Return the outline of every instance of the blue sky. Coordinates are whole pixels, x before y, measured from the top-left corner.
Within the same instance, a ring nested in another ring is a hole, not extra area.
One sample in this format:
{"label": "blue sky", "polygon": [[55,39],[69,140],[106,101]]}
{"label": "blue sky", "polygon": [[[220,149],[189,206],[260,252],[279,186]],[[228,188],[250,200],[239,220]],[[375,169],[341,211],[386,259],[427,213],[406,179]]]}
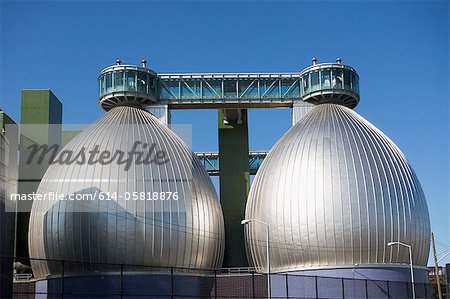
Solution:
{"label": "blue sky", "polygon": [[[20,122],[20,90],[28,88],[50,88],[64,104],[64,123],[80,124],[92,122],[104,113],[97,104],[97,77],[100,70],[120,57],[124,62],[137,63],[144,57],[149,61],[149,67],[159,73],[192,72],[297,72],[308,66],[312,57],[317,57],[319,62],[334,61],[337,56],[356,69],[360,76],[361,101],[356,111],[386,133],[403,151],[415,169],[427,196],[432,225],[437,240],[450,246],[449,143],[449,1],[288,1],[284,2],[256,1],[209,2],[205,1],[160,2],[154,1],[1,1],[1,14],[0,107]],[[290,128],[291,117],[289,109],[260,109],[249,111],[250,148],[255,150],[268,149]],[[218,150],[216,110],[173,111],[173,122],[193,125],[193,148],[197,151]],[[439,244],[438,251],[449,248]]]}

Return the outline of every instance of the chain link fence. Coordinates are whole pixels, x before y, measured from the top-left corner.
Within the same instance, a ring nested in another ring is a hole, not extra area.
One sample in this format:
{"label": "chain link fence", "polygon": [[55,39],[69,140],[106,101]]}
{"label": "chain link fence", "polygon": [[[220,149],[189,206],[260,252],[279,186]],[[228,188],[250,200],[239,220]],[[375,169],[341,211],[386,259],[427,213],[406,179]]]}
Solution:
{"label": "chain link fence", "polygon": [[[33,262],[42,262],[47,264],[56,275],[50,276],[45,279],[36,279],[31,276],[30,269],[22,264],[14,263],[15,271],[13,289],[13,299],[76,298],[187,298],[243,298],[269,298],[268,291],[267,274],[257,273],[255,268],[229,269],[200,269],[155,267],[123,264],[77,262],[72,261],[46,260],[33,259]],[[379,280],[309,276],[291,273],[275,273],[270,275],[270,282],[271,298],[323,298],[336,299],[340,298],[371,299],[391,298],[395,299],[412,298],[412,288],[411,283]],[[437,291],[433,285],[425,283],[415,283],[414,288],[417,298],[437,298]]]}

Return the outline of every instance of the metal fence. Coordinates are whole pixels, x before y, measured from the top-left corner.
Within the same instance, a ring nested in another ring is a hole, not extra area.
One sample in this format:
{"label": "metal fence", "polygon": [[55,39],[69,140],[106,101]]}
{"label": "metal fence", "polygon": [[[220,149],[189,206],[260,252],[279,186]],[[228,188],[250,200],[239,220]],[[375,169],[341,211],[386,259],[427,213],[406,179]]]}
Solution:
{"label": "metal fence", "polygon": [[[48,264],[53,273],[60,273],[43,279],[36,279],[24,273],[15,273],[13,288],[13,298],[17,299],[40,298],[167,298],[268,298],[267,274],[257,273],[254,268],[237,269],[233,268],[225,269],[200,269],[155,267],[135,265],[103,263],[95,263],[55,260],[39,260],[35,259],[34,262],[42,262]],[[290,273],[275,273],[270,275],[271,298],[337,298],[377,299],[384,298],[412,298],[412,288],[411,283],[379,280],[309,276]],[[437,298],[435,286],[424,283],[414,283],[416,298]]]}

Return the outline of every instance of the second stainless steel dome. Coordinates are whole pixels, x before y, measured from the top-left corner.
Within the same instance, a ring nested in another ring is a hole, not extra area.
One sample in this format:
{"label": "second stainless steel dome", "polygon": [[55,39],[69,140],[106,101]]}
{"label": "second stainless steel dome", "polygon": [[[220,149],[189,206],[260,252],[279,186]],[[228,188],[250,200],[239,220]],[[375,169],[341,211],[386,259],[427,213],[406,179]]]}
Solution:
{"label": "second stainless steel dome", "polygon": [[[337,267],[345,266],[352,267],[356,264],[409,264],[409,253],[407,248],[397,246],[387,247],[388,242],[397,241],[412,244],[412,253],[415,265],[425,266],[428,259],[430,230],[429,217],[425,197],[417,177],[401,151],[388,137],[351,109],[333,104],[323,104],[315,107],[280,139],[267,156],[255,178],[250,192],[246,210],[246,219],[258,219],[268,223],[270,228],[270,254],[271,271],[277,272],[310,268]],[[246,235],[248,256],[253,265],[266,270],[266,240],[265,227],[256,222],[247,226]]]}

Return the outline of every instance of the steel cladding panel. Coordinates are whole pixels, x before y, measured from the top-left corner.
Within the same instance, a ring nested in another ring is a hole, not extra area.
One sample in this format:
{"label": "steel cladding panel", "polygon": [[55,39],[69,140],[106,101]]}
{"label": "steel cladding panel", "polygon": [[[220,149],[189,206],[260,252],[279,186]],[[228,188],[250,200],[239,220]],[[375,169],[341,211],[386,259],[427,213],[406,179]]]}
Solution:
{"label": "steel cladding panel", "polygon": [[[246,219],[255,218],[270,224],[271,268],[273,272],[314,267],[352,266],[356,264],[374,264],[409,263],[408,249],[400,246],[387,247],[387,242],[400,241],[412,245],[414,264],[424,266],[428,259],[430,231],[429,216],[425,196],[415,173],[399,148],[383,133],[351,109],[333,104],[323,104],[315,107],[280,139],[265,159],[252,184],[246,209]],[[254,266],[265,268],[266,235],[264,226],[251,222],[246,229],[247,253]]]}

